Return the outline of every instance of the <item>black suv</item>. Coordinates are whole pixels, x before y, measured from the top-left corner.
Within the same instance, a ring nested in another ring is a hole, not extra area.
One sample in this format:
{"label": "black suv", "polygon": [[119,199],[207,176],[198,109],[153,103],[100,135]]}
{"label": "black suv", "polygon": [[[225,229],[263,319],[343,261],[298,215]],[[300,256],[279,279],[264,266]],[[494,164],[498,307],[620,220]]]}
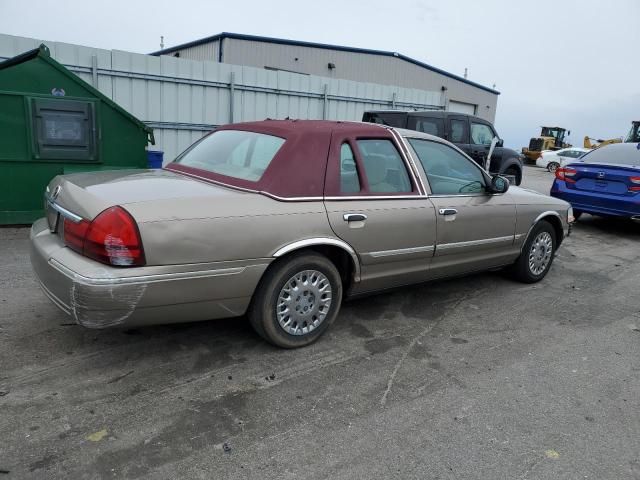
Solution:
{"label": "black suv", "polygon": [[[438,111],[369,111],[364,113],[362,121],[382,124],[396,127],[419,131],[443,138],[453,143],[481,165],[485,165],[487,155],[493,138],[498,136],[492,124],[485,120],[475,116],[458,113]],[[503,147],[503,141],[499,140],[492,154],[489,171],[514,177],[516,185],[520,185],[522,178],[523,164],[521,155],[513,149]]]}

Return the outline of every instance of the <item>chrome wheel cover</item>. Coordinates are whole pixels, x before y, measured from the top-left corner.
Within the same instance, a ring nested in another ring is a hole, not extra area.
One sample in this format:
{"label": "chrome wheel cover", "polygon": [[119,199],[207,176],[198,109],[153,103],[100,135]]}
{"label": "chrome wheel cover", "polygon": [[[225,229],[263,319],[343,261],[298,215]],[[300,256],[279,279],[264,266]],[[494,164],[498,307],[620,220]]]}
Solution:
{"label": "chrome wheel cover", "polygon": [[529,253],[529,269],[531,273],[537,276],[543,273],[551,261],[553,250],[553,241],[550,233],[545,231],[538,234],[533,241]]}
{"label": "chrome wheel cover", "polygon": [[293,275],[283,286],[278,296],[276,308],[277,321],[286,333],[293,335],[305,335],[316,329],[325,319],[330,309],[332,301],[332,295],[331,284],[324,274],[316,270],[304,270]]}

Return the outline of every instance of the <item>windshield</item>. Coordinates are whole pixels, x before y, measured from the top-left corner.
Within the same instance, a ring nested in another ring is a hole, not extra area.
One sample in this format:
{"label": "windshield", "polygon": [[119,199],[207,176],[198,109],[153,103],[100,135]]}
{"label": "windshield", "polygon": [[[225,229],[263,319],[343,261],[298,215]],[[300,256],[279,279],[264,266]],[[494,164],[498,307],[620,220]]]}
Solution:
{"label": "windshield", "polygon": [[175,163],[239,179],[251,181],[259,181],[285,140],[281,138],[269,135],[252,132],[236,130],[220,130],[211,134],[195,144],[176,159]]}
{"label": "windshield", "polygon": [[626,138],[625,137],[625,142],[640,142],[640,122],[634,122]]}
{"label": "windshield", "polygon": [[626,144],[616,144],[591,151],[580,157],[580,160],[586,163],[614,164],[640,167],[640,151],[635,144]]}
{"label": "windshield", "polygon": [[544,136],[558,138],[560,132],[556,129],[554,129],[547,127],[542,127],[542,131],[541,136]]}

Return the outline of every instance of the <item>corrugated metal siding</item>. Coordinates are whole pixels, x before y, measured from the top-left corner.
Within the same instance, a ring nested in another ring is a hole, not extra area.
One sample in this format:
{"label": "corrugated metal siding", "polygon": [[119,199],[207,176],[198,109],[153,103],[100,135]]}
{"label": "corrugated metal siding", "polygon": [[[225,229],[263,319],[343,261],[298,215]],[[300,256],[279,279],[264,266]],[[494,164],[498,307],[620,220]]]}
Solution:
{"label": "corrugated metal siding", "polygon": [[175,56],[177,52],[180,58],[201,61],[218,61],[219,57],[219,41],[218,41],[208,43],[191,47],[173,52],[168,56]]}
{"label": "corrugated metal siding", "polygon": [[[394,100],[397,108],[439,108],[443,101],[441,92],[412,89],[274,71],[259,68],[164,56],[158,57],[115,50],[111,51],[55,42],[46,42],[53,57],[89,83],[93,82],[92,62],[94,55],[97,61],[95,76],[100,90],[138,118],[153,127],[157,145],[151,148],[165,151],[165,162],[170,160],[214,126],[230,122],[231,114],[234,122],[278,118],[361,120],[364,110],[391,108]],[[11,57],[38,46],[42,41],[4,35],[0,36],[0,60]],[[231,109],[231,81],[233,73],[234,79],[233,109]]]}
{"label": "corrugated metal siding", "polygon": [[[321,76],[425,90],[440,91],[444,85],[447,89],[447,97],[452,100],[478,105],[478,115],[491,121],[495,118],[497,103],[497,95],[444,75],[431,71],[398,58],[385,56],[298,46],[225,38],[224,43],[224,58],[227,63],[255,66],[260,68],[269,67]],[[329,63],[335,64],[336,68],[332,70],[327,67]]]}

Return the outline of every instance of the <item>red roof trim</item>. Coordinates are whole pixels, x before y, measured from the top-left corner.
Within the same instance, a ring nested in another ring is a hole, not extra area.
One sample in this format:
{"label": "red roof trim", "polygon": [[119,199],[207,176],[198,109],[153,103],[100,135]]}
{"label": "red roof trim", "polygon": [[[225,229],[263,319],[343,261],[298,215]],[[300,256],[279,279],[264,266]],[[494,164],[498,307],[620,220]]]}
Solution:
{"label": "red roof trim", "polygon": [[388,136],[388,131],[375,124],[365,123],[307,120],[267,120],[258,122],[250,122],[223,126],[216,130],[241,130],[276,136],[286,139],[259,181],[249,181],[183,165],[173,162],[164,167],[168,170],[193,176],[229,187],[261,193],[277,198],[293,198],[322,197],[324,192],[324,183],[332,132],[336,131],[361,136],[384,137]]}

